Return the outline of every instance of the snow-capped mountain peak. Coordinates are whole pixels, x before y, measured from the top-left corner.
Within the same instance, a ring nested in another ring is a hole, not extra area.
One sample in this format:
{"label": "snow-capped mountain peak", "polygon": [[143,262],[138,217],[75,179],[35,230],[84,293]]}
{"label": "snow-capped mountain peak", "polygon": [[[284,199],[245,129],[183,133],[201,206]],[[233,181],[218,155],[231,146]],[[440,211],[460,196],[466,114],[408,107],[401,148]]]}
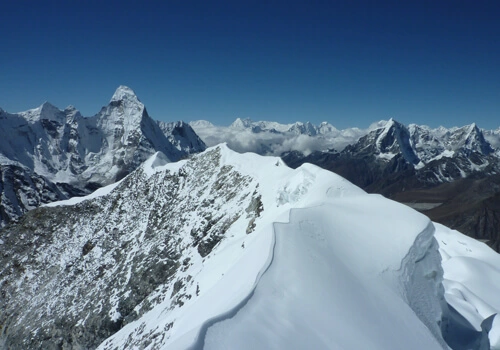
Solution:
{"label": "snow-capped mountain peak", "polygon": [[486,141],[482,132],[475,123],[473,123],[457,129],[450,132],[448,141],[449,143],[449,147],[453,150],[460,150],[467,155],[472,152],[476,152],[483,155],[488,155],[494,151],[488,141]]}
{"label": "snow-capped mountain peak", "polygon": [[64,112],[59,109],[48,102],[44,102],[41,106],[24,112],[20,112],[19,114],[31,123],[37,122],[41,120],[48,120],[55,121],[60,123],[64,123],[66,116]]}
{"label": "snow-capped mountain peak", "polygon": [[206,120],[195,120],[197,121],[193,121],[189,122],[189,125],[194,128],[215,128],[215,125],[210,122]]}
{"label": "snow-capped mountain peak", "polygon": [[325,121],[324,121],[317,127],[318,133],[323,135],[326,134],[335,133],[339,132],[339,130],[329,123]]}
{"label": "snow-capped mountain peak", "polygon": [[140,102],[137,96],[134,91],[130,88],[126,86],[122,85],[120,85],[116,90],[111,99],[110,102],[117,101],[127,100],[135,102]]}
{"label": "snow-capped mountain peak", "polygon": [[66,107],[63,112],[70,118],[76,119],[74,118],[79,118],[83,117],[80,112],[80,111],[76,109],[73,105],[70,105]]}
{"label": "snow-capped mountain peak", "polygon": [[250,118],[240,119],[242,118],[237,118],[230,126],[230,128],[237,129],[244,129],[252,127],[253,122]]}
{"label": "snow-capped mountain peak", "polygon": [[290,127],[288,131],[297,134],[303,134],[311,136],[315,136],[318,132],[316,127],[312,124],[309,122],[304,123],[300,122],[296,122]]}
{"label": "snow-capped mountain peak", "polygon": [[204,151],[206,148],[205,144],[195,132],[191,126],[191,125],[182,121],[167,123],[159,121],[157,123],[160,128],[165,135],[167,135],[168,140],[180,151],[182,150],[190,154]]}

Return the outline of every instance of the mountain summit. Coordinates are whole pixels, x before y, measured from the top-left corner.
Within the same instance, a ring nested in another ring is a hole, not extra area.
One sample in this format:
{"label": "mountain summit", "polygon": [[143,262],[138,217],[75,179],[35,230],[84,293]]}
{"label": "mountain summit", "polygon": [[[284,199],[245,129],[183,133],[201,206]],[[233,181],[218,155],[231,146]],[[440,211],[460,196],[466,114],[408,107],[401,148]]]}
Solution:
{"label": "mountain summit", "polygon": [[136,102],[140,102],[137,96],[134,91],[130,88],[126,86],[122,85],[120,85],[116,90],[111,99],[110,102],[117,101],[124,101],[124,100]]}

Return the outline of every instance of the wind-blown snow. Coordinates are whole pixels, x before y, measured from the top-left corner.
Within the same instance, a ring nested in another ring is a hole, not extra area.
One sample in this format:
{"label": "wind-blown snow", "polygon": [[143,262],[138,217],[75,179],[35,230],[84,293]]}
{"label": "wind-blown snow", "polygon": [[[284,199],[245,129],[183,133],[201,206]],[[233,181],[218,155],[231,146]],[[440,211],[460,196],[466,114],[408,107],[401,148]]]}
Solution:
{"label": "wind-blown snow", "polygon": [[[499,296],[500,286],[500,255],[495,252],[483,243],[479,242],[456,231],[439,224],[433,224],[437,227],[435,235],[440,247],[440,252],[443,260],[445,296],[447,302],[461,314],[476,330],[481,331],[481,322],[490,316],[500,312],[500,300]],[[492,349],[494,344],[500,349],[500,340],[498,336],[500,332],[500,323],[496,317],[490,332],[490,340]]]}

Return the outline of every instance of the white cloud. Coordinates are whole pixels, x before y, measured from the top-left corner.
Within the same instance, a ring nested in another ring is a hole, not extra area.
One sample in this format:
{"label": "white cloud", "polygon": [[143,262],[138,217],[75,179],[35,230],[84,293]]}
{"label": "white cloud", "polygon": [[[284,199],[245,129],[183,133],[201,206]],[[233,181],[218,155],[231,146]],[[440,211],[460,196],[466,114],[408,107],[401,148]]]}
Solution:
{"label": "white cloud", "polygon": [[362,136],[368,132],[368,129],[360,129],[356,128],[343,130],[342,131],[336,130],[334,132],[324,135],[311,136],[302,134],[298,134],[290,132],[280,133],[265,131],[255,133],[248,129],[225,127],[216,126],[199,122],[190,123],[195,131],[209,147],[225,142],[232,149],[240,153],[247,152],[253,152],[258,154],[279,156],[284,152],[297,150],[307,155],[312,152],[320,150],[334,149],[339,151],[349,144],[357,141]]}

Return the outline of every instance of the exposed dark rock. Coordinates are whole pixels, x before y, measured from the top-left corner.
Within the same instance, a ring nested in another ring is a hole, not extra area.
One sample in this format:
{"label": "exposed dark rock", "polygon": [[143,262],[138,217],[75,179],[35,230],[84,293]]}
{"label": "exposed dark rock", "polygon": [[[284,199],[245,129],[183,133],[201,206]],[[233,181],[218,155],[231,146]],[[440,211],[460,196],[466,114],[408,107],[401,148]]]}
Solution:
{"label": "exposed dark rock", "polygon": [[[170,300],[171,308],[180,308],[200,293],[189,272],[192,260],[200,255],[208,257],[219,242],[225,238],[234,223],[242,219],[244,226],[262,210],[257,182],[229,167],[220,166],[220,151],[216,149],[201,156],[194,156],[177,172],[164,171],[149,176],[139,169],[123,180],[109,195],[82,202],[73,206],[41,207],[30,211],[15,224],[9,225],[0,231],[1,246],[0,257],[0,344],[9,349],[92,349],[127,324],[135,320],[160,302]],[[224,204],[239,209],[227,214],[220,209]],[[147,339],[154,344],[153,334]]]}

